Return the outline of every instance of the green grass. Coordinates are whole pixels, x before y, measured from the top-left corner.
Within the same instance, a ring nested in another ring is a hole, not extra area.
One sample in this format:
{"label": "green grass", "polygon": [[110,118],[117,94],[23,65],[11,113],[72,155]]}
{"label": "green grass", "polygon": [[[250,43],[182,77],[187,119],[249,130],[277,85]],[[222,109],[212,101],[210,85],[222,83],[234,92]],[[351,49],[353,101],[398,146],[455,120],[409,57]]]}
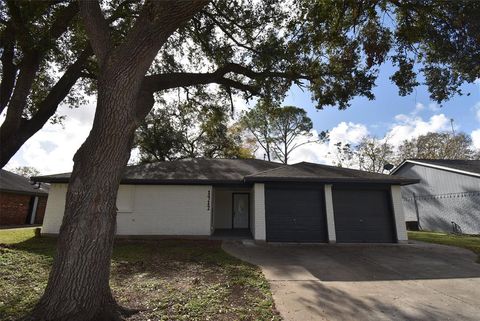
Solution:
{"label": "green grass", "polygon": [[480,263],[480,236],[462,235],[458,235],[435,232],[415,231],[409,231],[408,234],[409,239],[427,242],[454,246],[468,249],[476,253],[478,256],[477,262]]}
{"label": "green grass", "polygon": [[[127,320],[281,320],[275,309],[268,283],[259,268],[232,257],[222,250],[219,242],[209,241],[166,240],[162,241],[123,241],[116,242],[112,261],[111,288],[121,305],[142,310]],[[44,290],[53,259],[55,239],[43,237],[35,238],[34,229],[0,230],[0,320],[15,320],[24,315],[34,306]]]}

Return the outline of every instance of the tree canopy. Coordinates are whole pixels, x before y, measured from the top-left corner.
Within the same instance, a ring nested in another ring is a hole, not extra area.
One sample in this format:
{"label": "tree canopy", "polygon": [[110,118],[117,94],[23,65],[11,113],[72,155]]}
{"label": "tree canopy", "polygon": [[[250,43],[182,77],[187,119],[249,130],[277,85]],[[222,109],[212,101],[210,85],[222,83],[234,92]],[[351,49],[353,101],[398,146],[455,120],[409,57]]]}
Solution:
{"label": "tree canopy", "polygon": [[384,166],[388,164],[399,165],[404,159],[461,159],[465,160],[476,159],[480,159],[480,151],[474,147],[470,136],[462,132],[455,133],[449,132],[430,132],[423,135],[413,138],[405,140],[399,145],[395,146],[391,144],[389,135],[379,138],[369,135],[363,136],[358,144],[350,144],[341,142],[335,143],[336,149],[334,164],[338,166],[343,166],[352,167],[368,171],[381,173],[385,171]]}
{"label": "tree canopy", "polygon": [[[393,61],[398,70],[391,76],[402,94],[409,94],[418,83],[417,72],[422,73],[434,99],[442,102],[458,92],[460,83],[472,82],[479,77],[479,31],[480,1],[446,1],[388,0],[370,1],[304,0],[287,2],[275,0],[258,1],[244,0],[173,0],[153,1],[113,0],[109,2],[85,1],[71,2],[61,1],[47,2],[63,8],[73,8],[78,4],[81,21],[79,35],[83,33],[95,56],[93,67],[84,76],[89,79],[97,95],[96,114],[90,134],[75,155],[66,198],[65,211],[58,241],[57,252],[45,292],[29,319],[34,320],[120,320],[127,312],[117,305],[109,286],[109,270],[116,225],[116,196],[130,153],[136,130],[153,107],[155,99],[170,91],[180,92],[189,99],[209,99],[222,95],[232,103],[235,95],[268,97],[274,101],[280,101],[293,83],[309,90],[318,107],[331,106],[346,108],[353,97],[362,96],[373,99],[372,89],[378,74],[378,66],[387,60]],[[24,121],[15,116],[24,113],[23,103],[32,95],[32,86],[21,86],[25,75],[30,85],[38,74],[40,64],[32,66],[22,63],[23,71],[10,73],[15,88],[10,98],[4,125],[12,118],[15,125]],[[0,25],[2,36],[2,77],[9,66],[6,36],[8,24],[20,29],[14,48],[22,42],[23,33],[15,12],[16,1],[10,0],[2,7]],[[4,135],[14,135],[18,127],[1,125],[2,149]],[[44,15],[35,16],[30,26],[35,32],[44,20]],[[68,61],[76,61],[84,52],[71,50],[72,56]],[[43,2],[26,2],[34,9],[43,9]],[[47,32],[47,39],[64,40]],[[73,48],[74,40],[67,37],[65,41]],[[57,19],[62,25],[67,19]]]}
{"label": "tree canopy", "polygon": [[[423,74],[423,81],[429,88],[432,99],[441,102],[461,93],[460,85],[465,82],[472,82],[480,76],[480,42],[477,37],[480,32],[480,3],[476,1],[419,1],[415,0],[347,1],[314,0],[294,1],[215,0],[205,6],[183,25],[175,29],[158,51],[143,85],[144,95],[181,88],[191,97],[212,92],[204,85],[217,83],[219,92],[227,97],[240,93],[245,99],[257,95],[268,95],[280,100],[292,83],[309,89],[319,108],[326,106],[348,107],[351,97],[362,96],[373,99],[372,89],[378,74],[378,66],[389,59],[398,68],[390,77],[398,86],[400,95],[410,94],[420,81],[416,74]],[[79,20],[77,3],[68,1],[30,2],[9,0],[0,6],[0,27],[2,74],[0,107],[8,110],[1,130],[2,167],[10,159],[20,146],[49,120],[60,120],[61,115],[55,115],[58,106],[62,101],[73,107],[81,104],[83,91],[95,93],[98,68],[91,59],[92,51],[83,27]],[[111,43],[114,48],[123,42],[145,6],[141,1],[115,0],[101,4]]]}
{"label": "tree canopy", "polygon": [[410,158],[433,159],[478,159],[480,155],[480,151],[476,150],[473,146],[471,137],[463,132],[456,133],[446,132],[434,133],[436,132],[431,132],[410,140],[406,140],[399,146],[398,151],[397,162]]}
{"label": "tree canopy", "polygon": [[166,105],[160,109],[156,109],[149,113],[145,122],[137,129],[135,146],[139,149],[139,159],[141,163],[199,157],[214,158],[253,158],[253,151],[244,144],[241,131],[234,126],[229,124],[230,120],[228,113],[229,109],[222,105],[198,105],[190,103],[176,103]]}
{"label": "tree canopy", "polygon": [[311,131],[314,125],[304,109],[293,106],[279,106],[267,100],[262,100],[251,109],[243,114],[240,120],[240,124],[252,137],[256,142],[264,150],[267,161],[277,160],[287,165],[290,156],[292,152],[301,146],[318,140],[318,138],[312,138]]}

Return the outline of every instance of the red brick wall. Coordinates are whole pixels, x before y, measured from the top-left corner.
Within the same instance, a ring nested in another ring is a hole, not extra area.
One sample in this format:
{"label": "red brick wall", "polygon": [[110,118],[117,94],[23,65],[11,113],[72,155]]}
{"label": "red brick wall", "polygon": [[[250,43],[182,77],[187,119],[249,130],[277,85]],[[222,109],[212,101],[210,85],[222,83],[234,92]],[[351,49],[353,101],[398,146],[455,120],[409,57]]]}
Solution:
{"label": "red brick wall", "polygon": [[0,225],[20,225],[25,224],[26,219],[28,215],[31,196],[27,195],[8,193],[0,192]]}
{"label": "red brick wall", "polygon": [[[28,215],[30,210],[30,201],[32,197],[31,195],[27,195],[10,193],[0,192],[0,225],[21,225],[25,224]],[[40,196],[38,200],[37,210],[35,218],[35,224],[42,224],[45,213],[46,206],[47,200],[47,196]]]}

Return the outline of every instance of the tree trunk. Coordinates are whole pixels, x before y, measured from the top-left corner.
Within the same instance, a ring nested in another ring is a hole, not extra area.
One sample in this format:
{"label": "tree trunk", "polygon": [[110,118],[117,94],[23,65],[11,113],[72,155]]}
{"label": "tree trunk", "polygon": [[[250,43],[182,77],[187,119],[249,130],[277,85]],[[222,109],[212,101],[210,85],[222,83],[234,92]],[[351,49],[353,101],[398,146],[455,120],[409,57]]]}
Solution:
{"label": "tree trunk", "polygon": [[109,285],[110,263],[116,225],[116,199],[118,187],[125,167],[128,161],[136,125],[135,118],[131,106],[136,103],[136,95],[140,86],[120,77],[111,72],[111,76],[99,81],[97,108],[93,128],[87,139],[74,156],[74,166],[67,193],[65,212],[58,241],[55,261],[51,271],[47,287],[43,296],[28,320],[62,321],[117,320],[121,319],[122,309],[118,307],[113,298]]}
{"label": "tree trunk", "polygon": [[125,167],[128,161],[136,127],[145,117],[153,105],[153,93],[145,94],[141,88],[147,71],[159,50],[171,34],[207,4],[208,0],[174,1],[146,1],[140,15],[123,44],[115,48],[110,40],[108,23],[104,20],[99,3],[95,1],[79,1],[87,33],[100,67],[100,73],[97,83],[98,94],[96,111],[92,129],[87,139],[74,156],[74,166],[69,183],[63,220],[57,245],[57,253],[44,294],[28,319],[38,321],[101,321],[120,320],[124,310],[117,305],[109,287],[110,264],[116,225],[116,196]]}

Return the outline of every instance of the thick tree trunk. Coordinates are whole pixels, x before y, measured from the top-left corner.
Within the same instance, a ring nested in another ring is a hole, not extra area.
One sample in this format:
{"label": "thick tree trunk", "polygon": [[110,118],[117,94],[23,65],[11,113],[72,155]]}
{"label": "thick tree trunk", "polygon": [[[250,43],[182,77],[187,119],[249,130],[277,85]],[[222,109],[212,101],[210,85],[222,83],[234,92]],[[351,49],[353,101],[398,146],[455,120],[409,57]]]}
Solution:
{"label": "thick tree trunk", "polygon": [[116,197],[118,188],[124,169],[129,158],[131,146],[136,125],[131,105],[136,103],[136,91],[130,89],[141,86],[133,84],[126,79],[122,81],[116,75],[99,82],[98,100],[94,126],[89,136],[74,157],[74,166],[67,193],[65,213],[57,245],[57,255],[50,275],[48,284],[44,294],[29,320],[69,321],[108,320],[119,320],[122,312],[113,299],[109,286],[110,263],[116,225]]}
{"label": "thick tree trunk", "polygon": [[92,129],[87,139],[74,156],[74,166],[67,191],[65,212],[57,245],[57,253],[45,292],[29,318],[36,321],[101,321],[120,320],[123,310],[117,306],[109,288],[110,263],[116,225],[116,198],[119,185],[129,157],[135,129],[153,106],[153,96],[142,92],[142,85],[147,71],[162,45],[174,31],[206,5],[207,0],[175,1],[146,1],[138,19],[123,44],[115,48],[110,38],[108,25],[104,19],[98,1],[80,1],[80,9],[92,47],[99,63],[100,73],[97,86],[98,90],[97,107]]}

